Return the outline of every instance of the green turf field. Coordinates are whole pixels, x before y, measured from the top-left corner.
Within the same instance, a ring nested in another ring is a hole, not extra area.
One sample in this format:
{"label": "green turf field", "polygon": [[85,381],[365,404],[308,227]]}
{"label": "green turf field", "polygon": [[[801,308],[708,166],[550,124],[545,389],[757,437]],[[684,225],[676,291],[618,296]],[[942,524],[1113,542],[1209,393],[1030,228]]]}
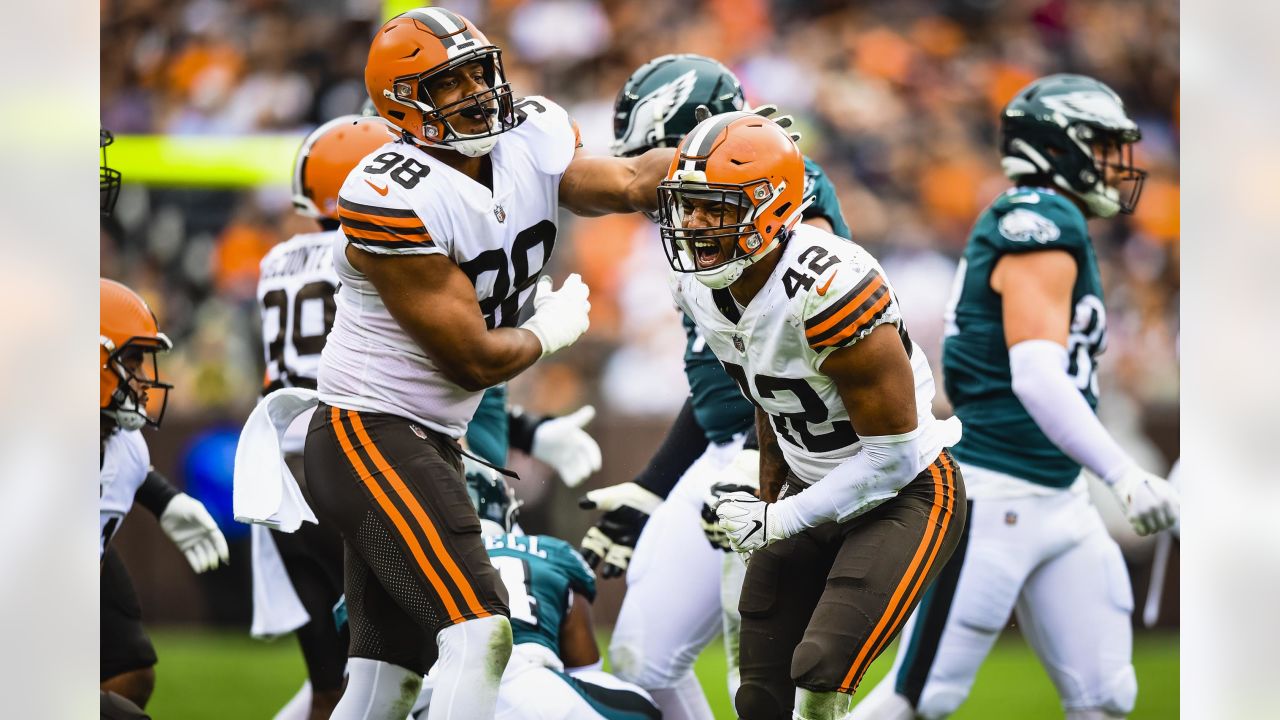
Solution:
{"label": "green turf field", "polygon": [[[157,720],[213,720],[270,718],[299,687],[304,677],[303,662],[292,637],[273,643],[260,643],[249,639],[246,633],[176,630],[157,630],[152,634],[160,660],[156,690],[148,709]],[[983,667],[969,702],[953,717],[959,720],[982,720],[1061,718],[1052,684],[1020,637],[1007,633]],[[1141,634],[1135,640],[1135,663],[1140,686],[1138,705],[1131,720],[1165,720],[1178,717],[1179,669],[1177,636]],[[696,668],[718,718],[735,717],[724,685],[725,657],[720,643],[714,643],[700,659]],[[869,671],[863,687],[867,690],[887,671],[893,647]]]}

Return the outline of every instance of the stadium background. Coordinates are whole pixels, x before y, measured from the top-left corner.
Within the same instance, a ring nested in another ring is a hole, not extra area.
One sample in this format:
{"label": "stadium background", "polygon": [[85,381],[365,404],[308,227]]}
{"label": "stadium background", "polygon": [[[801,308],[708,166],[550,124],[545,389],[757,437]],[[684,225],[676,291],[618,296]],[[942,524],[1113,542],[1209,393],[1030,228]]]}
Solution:
{"label": "stadium background", "polygon": [[[1093,74],[1117,89],[1144,130],[1137,161],[1152,172],[1136,216],[1092,227],[1107,289],[1110,343],[1101,372],[1104,420],[1146,466],[1160,471],[1178,454],[1178,4],[1121,0],[963,0],[884,3],[745,0],[618,2],[590,0],[471,1],[445,4],[472,19],[500,46],[516,94],[545,94],[565,106],[580,125],[588,151],[607,153],[613,99],[629,72],[658,53],[697,52],[721,59],[741,77],[750,103],[775,102],[799,119],[803,148],[830,173],[856,239],[881,258],[902,297],[914,338],[936,357],[951,274],[973,217],[1005,185],[994,149],[997,111],[1014,91],[1038,75],[1061,70]],[[263,364],[254,298],[258,259],[297,228],[287,191],[292,155],[303,133],[335,115],[357,111],[364,98],[362,73],[368,38],[390,9],[375,0],[108,0],[101,5],[101,112],[103,125],[118,135],[108,157],[126,178],[115,220],[102,226],[101,275],[123,280],[147,296],[177,347],[161,368],[176,387],[164,428],[148,437],[157,467],[211,508],[232,545],[232,566],[197,579],[144,512],[132,514],[117,540],[135,579],[149,624],[161,629],[156,708],[177,709],[160,717],[198,717],[191,698],[179,696],[187,656],[193,672],[224,653],[228,672],[268,683],[268,664],[286,675],[280,688],[240,689],[265,711],[282,703],[302,676],[297,653],[235,641],[247,632],[250,603],[247,531],[230,519],[230,465],[238,426],[256,400]],[[639,216],[584,220],[564,216],[551,273],[581,272],[593,291],[592,328],[581,342],[512,382],[512,398],[534,412],[563,412],[589,401],[601,412],[591,428],[604,449],[605,465],[587,487],[623,482],[640,469],[683,399],[682,336],[665,289],[663,255]],[[515,460],[526,527],[576,541],[593,518],[574,507],[576,496],[532,461]],[[1155,693],[1176,693],[1177,551],[1159,633],[1138,635],[1138,663],[1143,692],[1136,717],[1168,717],[1149,706]],[[1146,594],[1152,544],[1132,536],[1109,497],[1098,502],[1127,555],[1139,608]],[[1024,675],[1052,709],[1052,689],[1019,638],[1002,645],[1012,688]],[[608,629],[623,588],[605,581],[596,619]],[[1008,700],[997,688],[981,687],[1002,677],[993,666],[980,676],[978,693]]]}

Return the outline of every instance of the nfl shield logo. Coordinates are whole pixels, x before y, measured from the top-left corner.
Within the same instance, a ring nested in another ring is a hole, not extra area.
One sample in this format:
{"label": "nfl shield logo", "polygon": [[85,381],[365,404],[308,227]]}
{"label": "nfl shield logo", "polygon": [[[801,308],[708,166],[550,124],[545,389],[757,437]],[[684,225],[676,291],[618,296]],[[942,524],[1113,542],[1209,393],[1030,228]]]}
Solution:
{"label": "nfl shield logo", "polygon": [[495,217],[499,223],[505,223],[506,215],[505,211],[501,205],[494,205],[493,212]]}
{"label": "nfl shield logo", "polygon": [[745,347],[744,342],[741,336],[735,334],[732,339],[735,349],[740,353],[745,353]]}

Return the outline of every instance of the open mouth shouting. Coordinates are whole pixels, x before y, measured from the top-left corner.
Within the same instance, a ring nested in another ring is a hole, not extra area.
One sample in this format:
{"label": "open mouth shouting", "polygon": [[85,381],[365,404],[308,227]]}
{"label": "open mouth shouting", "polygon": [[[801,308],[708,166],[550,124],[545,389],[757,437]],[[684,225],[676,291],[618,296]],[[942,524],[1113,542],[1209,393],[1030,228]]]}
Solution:
{"label": "open mouth shouting", "polygon": [[721,241],[717,239],[696,239],[691,242],[695,263],[699,269],[706,269],[721,263],[723,255]]}

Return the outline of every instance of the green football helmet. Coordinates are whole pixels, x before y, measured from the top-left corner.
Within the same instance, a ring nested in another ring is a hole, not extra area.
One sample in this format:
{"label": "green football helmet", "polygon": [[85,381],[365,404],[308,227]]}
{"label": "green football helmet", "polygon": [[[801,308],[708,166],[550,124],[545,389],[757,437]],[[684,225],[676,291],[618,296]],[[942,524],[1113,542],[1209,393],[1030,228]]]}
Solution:
{"label": "green football helmet", "polygon": [[623,157],[635,156],[657,147],[676,147],[682,138],[698,124],[695,112],[698,106],[705,105],[713,115],[743,109],[745,104],[743,93],[738,79],[726,66],[710,58],[694,54],[669,54],[653,59],[633,72],[620,92],[615,102],[613,155]]}
{"label": "green football helmet", "polygon": [[491,468],[473,461],[469,457],[464,459],[467,494],[481,521],[483,535],[498,535],[511,532],[515,525],[521,503],[503,477]]}
{"label": "green football helmet", "polygon": [[1127,115],[1120,97],[1108,86],[1090,77],[1071,74],[1055,74],[1038,79],[1019,91],[1003,110],[1001,121],[1003,167],[1005,174],[1017,183],[1038,177],[1079,199],[1094,216],[1108,218],[1120,213],[1132,213],[1138,201],[1147,172],[1133,165],[1133,146],[1141,137],[1140,128]]}

